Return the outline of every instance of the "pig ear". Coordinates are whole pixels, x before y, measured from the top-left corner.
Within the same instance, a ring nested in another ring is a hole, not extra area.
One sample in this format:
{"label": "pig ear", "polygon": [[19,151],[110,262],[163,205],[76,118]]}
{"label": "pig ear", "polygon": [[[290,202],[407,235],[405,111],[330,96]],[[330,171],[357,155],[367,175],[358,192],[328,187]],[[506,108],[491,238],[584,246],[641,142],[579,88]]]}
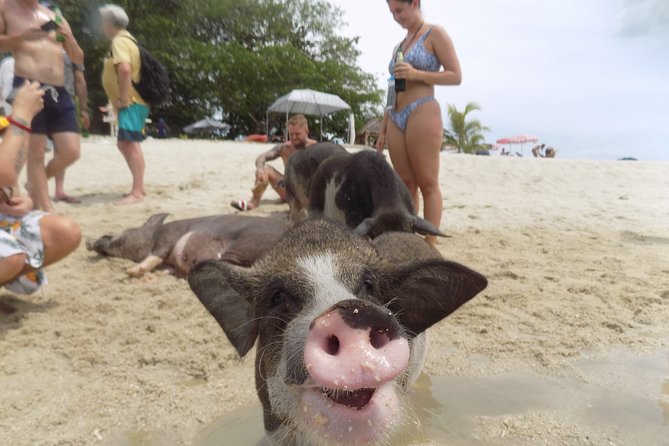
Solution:
{"label": "pig ear", "polygon": [[164,223],[164,220],[170,215],[167,213],[159,213],[161,214],[156,214],[152,216],[144,223],[143,227],[147,227],[160,226]]}
{"label": "pig ear", "polygon": [[389,268],[381,274],[380,282],[385,293],[385,302],[390,310],[396,314],[401,324],[414,336],[419,334],[446,317],[487,287],[487,280],[484,276],[462,265],[453,262],[441,260],[428,260]]}
{"label": "pig ear", "polygon": [[377,223],[377,219],[372,217],[364,219],[354,230],[354,233],[364,237],[369,236],[374,227]]}
{"label": "pig ear", "polygon": [[250,270],[232,265],[219,261],[207,261],[196,266],[190,273],[188,279],[190,287],[205,307],[217,321],[240,356],[244,357],[254,345],[257,335],[258,325],[255,316],[254,307],[247,293],[251,282]]}
{"label": "pig ear", "polygon": [[439,236],[446,237],[438,228],[436,228],[433,224],[426,220],[417,216],[412,216],[412,227],[414,232],[421,235],[430,235]]}

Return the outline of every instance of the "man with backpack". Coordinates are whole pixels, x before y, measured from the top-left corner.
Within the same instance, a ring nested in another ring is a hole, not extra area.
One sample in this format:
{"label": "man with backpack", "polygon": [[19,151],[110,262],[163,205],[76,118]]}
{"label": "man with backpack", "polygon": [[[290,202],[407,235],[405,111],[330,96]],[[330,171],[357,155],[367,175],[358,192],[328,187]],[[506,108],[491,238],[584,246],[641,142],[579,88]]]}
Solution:
{"label": "man with backpack", "polygon": [[132,191],[114,204],[125,205],[142,202],[146,193],[144,185],[145,162],[141,146],[144,136],[144,127],[150,111],[149,102],[154,91],[144,88],[145,94],[138,92],[156,75],[156,68],[149,72],[144,64],[156,62],[148,54],[140,48],[136,40],[127,30],[129,19],[126,12],[118,5],[105,5],[99,9],[105,35],[111,42],[111,50],[104,62],[103,77],[103,87],[118,116],[118,147],[125,159],[133,177]]}

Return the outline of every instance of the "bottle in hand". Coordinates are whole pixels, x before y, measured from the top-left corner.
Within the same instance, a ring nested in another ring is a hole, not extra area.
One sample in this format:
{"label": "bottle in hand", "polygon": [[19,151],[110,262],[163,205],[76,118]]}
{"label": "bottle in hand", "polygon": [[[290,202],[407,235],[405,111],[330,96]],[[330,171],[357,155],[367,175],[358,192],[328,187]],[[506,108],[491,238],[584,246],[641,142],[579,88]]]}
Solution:
{"label": "bottle in hand", "polygon": [[[406,79],[401,79],[395,78],[395,91],[398,92],[402,92],[406,91]],[[396,59],[396,63],[399,63],[404,61],[404,55],[401,49],[397,53]]]}

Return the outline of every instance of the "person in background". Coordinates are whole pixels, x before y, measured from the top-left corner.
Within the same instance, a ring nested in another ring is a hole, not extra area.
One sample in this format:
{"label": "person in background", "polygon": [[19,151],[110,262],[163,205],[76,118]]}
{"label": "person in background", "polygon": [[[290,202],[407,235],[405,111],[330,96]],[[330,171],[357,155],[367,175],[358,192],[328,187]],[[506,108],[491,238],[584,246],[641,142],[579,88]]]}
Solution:
{"label": "person in background", "polygon": [[105,106],[99,107],[99,111],[104,114],[103,118],[103,122],[110,124],[110,135],[113,139],[118,137],[118,124],[116,114],[113,106],[110,102]]}
{"label": "person in background", "polygon": [[69,217],[49,215],[41,211],[33,211],[33,201],[28,197],[18,195],[17,190],[18,177],[27,157],[29,137],[31,131],[30,124],[44,106],[43,97],[45,93],[40,89],[40,84],[27,82],[16,92],[12,114],[8,120],[10,127],[6,129],[0,147],[0,286],[18,294],[31,294],[37,291],[46,281],[41,268],[60,261],[75,250],[81,241],[81,232],[79,226]]}
{"label": "person in background", "polygon": [[250,201],[242,200],[238,200],[231,202],[231,206],[238,210],[245,211],[254,209],[259,207],[262,197],[268,186],[271,186],[277,193],[282,201],[286,202],[286,195],[285,186],[281,185],[283,179],[283,175],[273,167],[266,164],[267,162],[281,157],[285,166],[290,158],[296,151],[304,149],[317,143],[317,141],[310,139],[307,119],[302,115],[294,115],[289,120],[287,124],[290,141],[279,144],[269,151],[259,156],[256,160],[255,186],[252,190],[252,197]]}
{"label": "person in background", "polygon": [[13,56],[9,56],[4,58],[0,64],[0,115],[5,116],[9,116],[11,113],[11,105],[6,101],[13,89],[14,66],[15,62]]}
{"label": "person in background", "polygon": [[157,137],[161,139],[164,139],[168,137],[169,128],[166,123],[164,119],[165,118],[160,117],[156,129],[157,133]]}
{"label": "person in background", "polygon": [[134,87],[132,82],[139,82],[141,70],[141,59],[139,49],[135,39],[127,30],[129,19],[127,13],[119,6],[110,4],[104,6],[99,9],[105,36],[111,41],[111,55],[105,59],[102,80],[103,87],[118,117],[118,147],[125,159],[133,177],[132,189],[125,197],[114,203],[118,205],[128,205],[142,202],[146,194],[144,183],[145,167],[145,162],[141,144],[144,139],[144,127],[150,111],[148,104],[144,101]]}
{"label": "person in background", "polygon": [[[389,68],[391,75],[405,83],[405,89],[398,91],[389,86],[389,100],[376,148],[382,152],[387,144],[393,165],[411,193],[417,212],[420,206],[419,190],[422,194],[425,218],[439,228],[443,210],[443,200],[439,184],[440,156],[443,134],[443,123],[440,106],[435,97],[435,85],[460,85],[462,78],[460,64],[450,37],[442,27],[426,23],[421,12],[421,0],[386,0],[395,21],[407,31],[406,38],[394,49]],[[436,237],[427,237],[428,242],[435,245]]]}
{"label": "person in background", "polygon": [[[77,100],[77,109],[79,113],[80,123],[81,129],[87,131],[90,129],[90,117],[88,109],[88,94],[87,85],[84,74],[86,67],[82,64],[74,64],[66,53],[65,55],[65,87],[70,95]],[[55,177],[55,202],[64,202],[70,204],[78,204],[82,202],[78,199],[67,195],[64,189],[65,170]],[[54,145],[54,153],[58,152],[58,147]]]}
{"label": "person in background", "polygon": [[[58,10],[52,10],[42,5],[36,0],[2,0],[0,4],[0,50],[12,51],[15,61],[13,87],[18,90],[27,79],[40,82],[46,90],[44,109],[36,115],[31,125],[33,131],[30,136],[28,160],[28,190],[37,208],[50,212],[54,210],[49,198],[47,180],[61,173],[78,159],[80,155],[79,125],[74,104],[70,96],[64,87],[64,50],[75,63],[83,64],[84,55],[76,40],[68,23]],[[51,135],[59,149],[58,154],[45,166],[45,155],[47,144],[47,135]]]}

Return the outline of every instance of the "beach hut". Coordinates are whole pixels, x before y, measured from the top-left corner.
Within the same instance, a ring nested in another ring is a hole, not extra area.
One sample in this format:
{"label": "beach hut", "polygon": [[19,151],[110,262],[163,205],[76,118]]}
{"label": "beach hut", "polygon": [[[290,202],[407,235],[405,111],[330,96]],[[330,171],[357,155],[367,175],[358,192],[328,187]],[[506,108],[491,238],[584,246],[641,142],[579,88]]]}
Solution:
{"label": "beach hut", "polygon": [[309,116],[317,116],[321,118],[321,136],[322,134],[322,118],[331,114],[351,109],[351,107],[338,96],[322,92],[306,89],[294,90],[288,94],[277,99],[267,110],[267,132],[269,135],[269,114],[274,113],[279,114],[285,114],[287,122],[291,114],[303,114]]}
{"label": "beach hut", "polygon": [[376,142],[377,141],[381,131],[382,121],[378,119],[373,119],[368,121],[365,124],[357,134],[356,142],[363,145],[373,147]]}

